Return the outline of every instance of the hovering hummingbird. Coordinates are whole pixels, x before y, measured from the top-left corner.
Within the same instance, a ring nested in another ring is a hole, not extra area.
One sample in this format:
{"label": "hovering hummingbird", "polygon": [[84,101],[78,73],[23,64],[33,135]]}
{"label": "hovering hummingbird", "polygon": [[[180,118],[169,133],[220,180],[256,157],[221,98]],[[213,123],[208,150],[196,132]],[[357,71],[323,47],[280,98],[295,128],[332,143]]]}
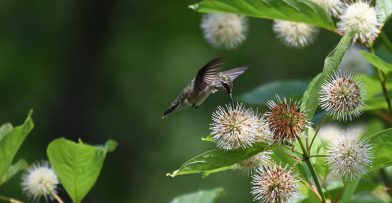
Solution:
{"label": "hovering hummingbird", "polygon": [[222,91],[227,93],[230,97],[231,101],[234,102],[232,95],[233,82],[236,78],[247,70],[248,66],[245,66],[221,72],[220,71],[223,65],[224,60],[220,57],[211,60],[199,70],[195,78],[191,80],[177,97],[171,104],[169,108],[164,112],[162,118],[164,118],[168,115],[172,113],[186,108],[190,106],[198,108],[209,95],[218,91]]}

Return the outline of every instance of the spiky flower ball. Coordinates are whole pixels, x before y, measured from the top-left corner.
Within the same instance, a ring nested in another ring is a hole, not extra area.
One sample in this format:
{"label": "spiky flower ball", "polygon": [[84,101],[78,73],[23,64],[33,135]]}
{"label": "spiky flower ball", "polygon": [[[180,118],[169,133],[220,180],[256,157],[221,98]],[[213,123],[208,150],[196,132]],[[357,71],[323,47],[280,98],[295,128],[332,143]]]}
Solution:
{"label": "spiky flower ball", "polygon": [[310,123],[306,117],[304,113],[300,112],[298,103],[289,99],[277,97],[277,102],[271,100],[267,102],[267,106],[269,107],[270,111],[266,113],[268,123],[271,130],[273,134],[273,139],[275,142],[294,141],[298,135],[305,129],[309,127]]}
{"label": "spiky flower ball", "polygon": [[332,116],[337,119],[342,121],[351,120],[359,116],[362,112],[365,104],[363,102],[366,91],[363,86],[365,86],[360,82],[354,81],[352,73],[348,73],[339,71],[333,74],[327,81],[322,84],[319,98],[321,107],[323,109],[327,112],[328,115]]}
{"label": "spiky flower ball", "polygon": [[302,48],[307,46],[313,42],[317,33],[318,33],[318,29],[310,25],[304,23],[300,23],[281,20],[275,20],[273,25],[273,29],[275,33],[282,42],[289,47]]}
{"label": "spiky flower ball", "polygon": [[255,142],[256,138],[259,128],[259,119],[255,112],[250,108],[246,108],[241,104],[237,104],[235,105],[228,105],[224,108],[220,106],[212,115],[212,123],[210,129],[214,140],[218,147],[227,150],[250,147]]}
{"label": "spiky flower ball", "polygon": [[26,194],[34,199],[37,199],[42,197],[46,198],[51,197],[57,193],[56,190],[57,186],[59,183],[57,176],[53,170],[49,166],[48,162],[43,162],[36,164],[32,165],[24,174],[22,177],[22,181],[21,185],[23,190]]}
{"label": "spiky flower ball", "polygon": [[377,37],[380,31],[382,24],[379,19],[375,8],[370,6],[370,1],[362,0],[356,1],[347,1],[350,2],[346,4],[346,8],[340,16],[338,24],[338,30],[343,33],[354,32],[356,33],[353,39],[354,42],[358,41],[361,43],[369,45],[373,43],[373,42]]}
{"label": "spiky flower ball", "polygon": [[357,179],[366,174],[372,162],[371,145],[365,140],[358,138],[359,134],[354,131],[347,131],[343,136],[339,136],[328,149],[327,152],[329,155],[327,162],[331,166],[332,175],[347,181],[351,181]]}
{"label": "spiky flower ball", "polygon": [[290,170],[285,167],[284,168],[279,165],[275,165],[271,167],[259,167],[256,174],[252,176],[252,182],[251,180],[252,188],[251,193],[253,196],[255,201],[262,203],[276,203],[289,202],[294,200],[298,195],[298,181],[296,175]]}
{"label": "spiky flower ball", "polygon": [[263,151],[265,152],[261,152],[249,158],[242,161],[238,164],[239,166],[239,168],[238,169],[245,173],[247,175],[253,174],[253,173],[257,171],[257,168],[263,166],[267,166],[271,163],[271,159],[270,155],[272,154],[272,151]]}
{"label": "spiky flower ball", "polygon": [[218,13],[220,14],[204,14],[202,20],[201,27],[204,33],[204,36],[207,41],[215,47],[219,48],[222,47],[229,49],[235,48],[241,44],[246,38],[246,34],[248,29],[248,23],[245,17],[234,14],[224,14]]}
{"label": "spiky flower ball", "polygon": [[337,16],[342,12],[344,5],[342,1],[343,0],[314,0],[312,1],[319,5],[327,11],[330,15]]}

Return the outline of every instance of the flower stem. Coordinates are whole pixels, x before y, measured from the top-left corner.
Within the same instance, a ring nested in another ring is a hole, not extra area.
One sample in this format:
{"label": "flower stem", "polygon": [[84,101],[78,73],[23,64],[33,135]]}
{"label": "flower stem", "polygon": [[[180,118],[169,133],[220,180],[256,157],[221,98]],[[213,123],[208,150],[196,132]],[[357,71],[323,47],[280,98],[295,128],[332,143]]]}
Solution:
{"label": "flower stem", "polygon": [[320,184],[315,170],[309,158],[309,153],[307,152],[305,147],[301,140],[297,135],[296,137],[297,139],[303,152],[304,160],[308,167],[310,171],[313,178],[315,184],[317,188],[318,192],[321,197],[322,203],[326,203],[326,198],[323,192]]}
{"label": "flower stem", "polygon": [[58,203],[64,203],[62,199],[55,193],[53,193],[52,196]]}
{"label": "flower stem", "polygon": [[330,155],[309,155],[308,157],[310,158],[323,157],[327,157]]}
{"label": "flower stem", "polygon": [[392,44],[390,40],[388,38],[384,32],[381,32],[380,35],[381,39],[384,43],[390,52],[392,52]]}
{"label": "flower stem", "polygon": [[307,151],[311,152],[310,151],[312,146],[317,135],[319,131],[322,126],[326,122],[327,118],[326,120],[327,117],[325,115],[319,124],[314,135],[313,135],[312,139],[309,146],[308,144],[307,147]]}
{"label": "flower stem", "polygon": [[0,200],[11,203],[24,203],[20,201],[12,198],[7,197],[0,195]]}
{"label": "flower stem", "polygon": [[[383,94],[387,103],[389,113],[392,115],[392,109],[391,102],[389,97],[388,92],[386,85],[387,80],[386,75],[376,68],[377,74],[379,78],[380,83],[382,88]],[[370,50],[372,54],[374,54],[374,50],[373,47],[370,47]]]}

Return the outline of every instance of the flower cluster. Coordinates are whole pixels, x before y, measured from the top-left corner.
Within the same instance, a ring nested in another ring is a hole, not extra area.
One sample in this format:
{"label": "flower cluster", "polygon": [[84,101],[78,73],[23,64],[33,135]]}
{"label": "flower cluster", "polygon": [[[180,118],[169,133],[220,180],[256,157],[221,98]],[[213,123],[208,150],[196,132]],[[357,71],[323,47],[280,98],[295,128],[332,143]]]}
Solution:
{"label": "flower cluster", "polygon": [[228,49],[236,48],[238,46],[246,39],[246,35],[248,27],[246,18],[238,15],[232,14],[205,14],[202,20],[201,27],[203,30],[205,39],[211,44],[215,47],[219,48],[220,47],[224,47]]}
{"label": "flower cluster", "polygon": [[304,130],[309,127],[311,123],[307,119],[305,114],[299,110],[299,106],[297,102],[293,101],[294,100],[284,98],[282,99],[278,96],[276,101],[268,101],[267,106],[271,109],[267,114],[267,121],[271,130],[273,133],[273,140],[277,142],[292,141],[296,139],[299,135]]}
{"label": "flower cluster", "polygon": [[353,131],[349,131],[340,136],[338,136],[330,146],[328,150],[329,158],[328,156],[327,162],[331,167],[332,174],[336,177],[338,177],[348,181],[351,181],[357,179],[366,174],[372,162],[371,145],[365,140],[359,138],[359,134]]}
{"label": "flower cluster", "polygon": [[56,190],[59,183],[57,176],[53,170],[52,170],[47,162],[43,162],[31,166],[24,174],[22,178],[22,183],[21,183],[23,190],[28,196],[34,198],[32,199],[37,199],[43,197],[46,199],[49,197],[50,198],[57,194]]}
{"label": "flower cluster", "polygon": [[289,202],[294,200],[298,195],[298,182],[296,174],[291,170],[286,167],[282,167],[279,165],[275,164],[271,167],[259,167],[256,174],[252,176],[251,184],[253,185],[251,192],[255,200],[261,203],[265,203],[269,202],[274,203]]}
{"label": "flower cluster", "polygon": [[321,108],[325,110],[327,114],[344,121],[353,119],[357,117],[362,113],[364,106],[364,101],[365,91],[363,83],[357,82],[353,79],[353,74],[344,72],[338,71],[322,84],[320,94],[320,100]]}

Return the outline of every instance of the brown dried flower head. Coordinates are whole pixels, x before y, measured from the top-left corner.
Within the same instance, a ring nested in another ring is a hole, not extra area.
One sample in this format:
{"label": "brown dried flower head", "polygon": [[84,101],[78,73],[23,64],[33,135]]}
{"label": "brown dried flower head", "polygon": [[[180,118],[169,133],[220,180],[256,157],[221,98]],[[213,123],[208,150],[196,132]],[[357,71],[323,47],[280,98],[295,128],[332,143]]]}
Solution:
{"label": "brown dried flower head", "polygon": [[298,135],[311,125],[306,116],[306,115],[300,111],[298,103],[289,99],[284,98],[282,99],[277,95],[277,101],[269,101],[266,105],[270,108],[270,112],[267,112],[266,117],[267,115],[267,121],[273,135],[273,139],[275,142],[294,141]]}

